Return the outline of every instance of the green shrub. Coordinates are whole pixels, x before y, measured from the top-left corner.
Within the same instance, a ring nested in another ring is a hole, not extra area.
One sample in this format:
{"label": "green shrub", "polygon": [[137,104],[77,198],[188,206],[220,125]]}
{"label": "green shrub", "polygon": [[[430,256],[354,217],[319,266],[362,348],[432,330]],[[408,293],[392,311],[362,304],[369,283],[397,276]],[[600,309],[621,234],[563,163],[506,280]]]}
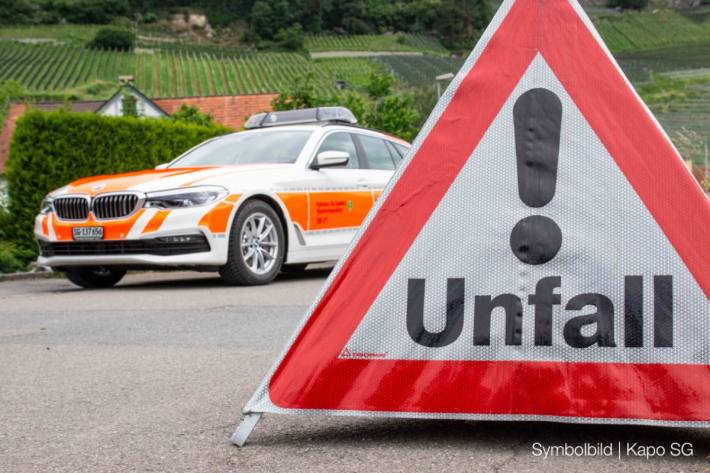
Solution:
{"label": "green shrub", "polygon": [[7,242],[0,242],[0,273],[10,273],[19,271],[25,267],[25,266],[16,255],[14,245]]}
{"label": "green shrub", "polygon": [[279,30],[275,36],[275,39],[280,47],[287,50],[295,51],[303,48],[305,37],[302,26],[300,24],[296,23],[290,27]]}
{"label": "green shrub", "polygon": [[414,106],[412,94],[404,94],[400,95],[389,95],[376,102],[375,105],[366,116],[364,121],[367,126],[373,128],[390,133],[405,140],[410,141],[418,134],[421,118],[420,114]]}
{"label": "green shrub", "polygon": [[130,6],[128,0],[56,0],[53,2],[46,2],[45,9],[56,12],[69,23],[94,24],[106,24],[116,17],[127,16],[130,11]]}
{"label": "green shrub", "polygon": [[207,113],[203,113],[195,106],[188,105],[184,103],[180,107],[170,115],[170,119],[176,121],[186,123],[190,123],[203,126],[212,126],[215,124],[213,116]]}
{"label": "green shrub", "polygon": [[161,119],[141,119],[130,117],[105,117],[87,113],[74,113],[66,111],[46,112],[30,110],[19,119],[12,139],[6,172],[10,197],[10,218],[6,230],[7,236],[19,249],[35,251],[36,246],[33,237],[33,221],[43,198],[47,193],[81,177],[135,171],[154,167],[158,164],[169,161],[188,149],[208,139],[230,131],[222,126],[207,127]]}
{"label": "green shrub", "polygon": [[289,110],[325,106],[344,106],[350,109],[362,125],[392,134],[406,140],[412,140],[416,135],[422,122],[422,112],[414,104],[415,95],[411,93],[403,94],[394,93],[390,88],[389,76],[375,75],[373,81],[375,83],[369,93],[377,95],[377,97],[370,95],[367,99],[362,95],[352,91],[329,92],[317,87],[311,82],[313,76],[308,75],[295,81],[291,90],[283,92],[272,101],[273,110]]}
{"label": "green shrub", "polygon": [[0,84],[0,123],[4,124],[6,121],[7,114],[9,110],[9,106],[11,101],[21,96],[24,92],[22,84],[13,80],[6,80]]}
{"label": "green shrub", "polygon": [[21,250],[13,243],[6,241],[8,237],[7,232],[11,218],[9,214],[4,208],[0,207],[0,273],[10,273],[20,271],[25,269],[28,263],[33,257],[31,250]]}
{"label": "green shrub", "polygon": [[135,34],[129,30],[118,28],[100,28],[97,32],[93,40],[87,46],[92,49],[117,50],[129,51],[133,49],[135,41]]}
{"label": "green shrub", "polygon": [[373,71],[369,73],[367,84],[365,85],[365,89],[371,98],[376,99],[384,97],[392,94],[392,89],[397,81],[392,74],[381,74]]}

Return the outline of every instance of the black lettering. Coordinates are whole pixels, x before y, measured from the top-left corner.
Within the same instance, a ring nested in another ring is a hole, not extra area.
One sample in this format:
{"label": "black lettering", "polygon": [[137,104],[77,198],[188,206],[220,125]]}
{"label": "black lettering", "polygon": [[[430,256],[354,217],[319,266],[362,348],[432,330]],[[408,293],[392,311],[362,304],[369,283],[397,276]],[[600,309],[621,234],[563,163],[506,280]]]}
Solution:
{"label": "black lettering", "polygon": [[528,297],[528,304],[535,306],[535,345],[542,346],[552,346],[552,311],[553,305],[557,305],[561,303],[561,298],[560,294],[555,294],[553,291],[561,286],[561,277],[555,276],[543,278],[537,282],[535,294]]}
{"label": "black lettering", "polygon": [[634,348],[643,347],[643,280],[642,276],[625,276],[625,296],[624,300],[625,310],[625,346]]}
{"label": "black lettering", "polygon": [[512,294],[502,294],[493,299],[489,296],[475,296],[474,323],[474,345],[490,345],[490,333],[491,317],[492,311],[496,308],[503,308],[506,315],[506,345],[521,345],[522,339],[522,304],[520,299],[516,296]]}
{"label": "black lettering", "polygon": [[673,301],[672,276],[668,275],[662,276],[654,276],[654,346],[662,348],[673,347]]}
{"label": "black lettering", "polygon": [[465,279],[447,279],[447,288],[446,322],[443,331],[434,333],[428,331],[424,326],[424,303],[425,279],[408,279],[407,308],[407,329],[412,340],[421,345],[428,347],[444,347],[454,342],[460,335],[463,328],[464,312]]}
{"label": "black lettering", "polygon": [[[573,297],[566,305],[566,310],[579,310],[587,306],[592,305],[597,308],[597,312],[572,318],[565,325],[563,333],[566,342],[571,346],[577,348],[586,348],[596,343],[599,347],[615,347],[614,334],[614,309],[613,304],[609,298],[600,294],[590,293],[585,293]],[[581,333],[582,327],[591,324],[596,324],[596,332],[590,336],[586,336]]]}

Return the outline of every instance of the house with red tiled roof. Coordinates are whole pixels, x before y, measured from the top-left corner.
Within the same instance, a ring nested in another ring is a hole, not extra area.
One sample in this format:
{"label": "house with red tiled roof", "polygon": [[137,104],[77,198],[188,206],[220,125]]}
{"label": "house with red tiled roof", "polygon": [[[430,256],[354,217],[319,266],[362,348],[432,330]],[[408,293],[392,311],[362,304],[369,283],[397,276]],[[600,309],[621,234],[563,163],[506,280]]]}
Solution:
{"label": "house with red tiled roof", "polygon": [[121,87],[112,97],[105,101],[101,101],[43,102],[34,103],[30,105],[23,103],[11,103],[6,121],[0,133],[0,176],[4,173],[11,139],[18,119],[30,106],[38,110],[51,111],[67,106],[74,112],[89,112],[112,116],[121,115],[124,106],[123,101],[127,94],[133,95],[136,100],[136,110],[140,116],[157,117],[168,116],[176,111],[182,105],[195,106],[200,112],[212,115],[215,121],[228,127],[237,130],[241,128],[248,117],[256,113],[272,110],[271,102],[278,95],[274,94],[257,94],[216,96],[156,98],[150,99],[129,83]]}

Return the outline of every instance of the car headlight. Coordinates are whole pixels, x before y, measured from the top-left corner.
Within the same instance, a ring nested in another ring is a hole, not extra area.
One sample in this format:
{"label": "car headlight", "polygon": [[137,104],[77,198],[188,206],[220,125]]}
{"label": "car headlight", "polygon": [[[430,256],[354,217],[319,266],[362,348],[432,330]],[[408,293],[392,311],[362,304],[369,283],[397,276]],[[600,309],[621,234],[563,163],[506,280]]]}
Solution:
{"label": "car headlight", "polygon": [[227,189],[219,186],[200,186],[188,188],[146,193],[145,207],[150,208],[172,209],[175,208],[186,208],[202,206],[210,204],[225,197],[228,193]]}
{"label": "car headlight", "polygon": [[54,199],[48,195],[46,196],[45,196],[41,204],[40,209],[40,214],[44,215],[52,211],[53,211],[53,201]]}

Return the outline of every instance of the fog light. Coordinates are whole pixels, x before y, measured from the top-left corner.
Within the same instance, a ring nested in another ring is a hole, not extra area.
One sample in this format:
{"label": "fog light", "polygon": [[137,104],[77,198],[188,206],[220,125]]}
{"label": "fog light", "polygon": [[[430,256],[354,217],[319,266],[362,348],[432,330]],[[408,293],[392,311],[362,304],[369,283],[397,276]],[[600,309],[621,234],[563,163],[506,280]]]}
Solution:
{"label": "fog light", "polygon": [[204,237],[201,235],[175,235],[177,236],[160,237],[159,240],[166,243],[191,243],[204,241]]}

